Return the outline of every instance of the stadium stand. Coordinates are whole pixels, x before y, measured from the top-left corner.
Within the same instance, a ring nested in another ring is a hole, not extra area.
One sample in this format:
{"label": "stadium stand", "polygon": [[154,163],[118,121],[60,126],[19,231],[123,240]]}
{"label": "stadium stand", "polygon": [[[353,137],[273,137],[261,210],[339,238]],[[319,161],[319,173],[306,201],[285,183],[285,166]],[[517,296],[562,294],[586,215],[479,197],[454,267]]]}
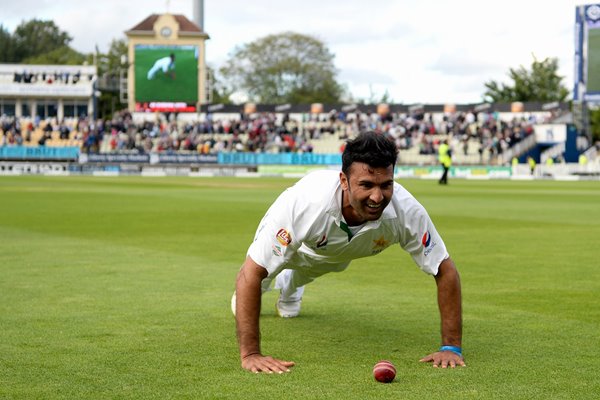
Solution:
{"label": "stadium stand", "polygon": [[[0,117],[0,146],[45,146],[52,147],[77,146],[85,153],[118,154],[180,153],[215,154],[222,152],[244,152],[337,154],[341,152],[345,140],[365,130],[375,130],[395,141],[399,149],[401,163],[421,165],[436,164],[437,147],[441,141],[448,139],[453,151],[453,160],[456,165],[507,164],[513,157],[526,152],[536,124],[551,122],[557,115],[551,112],[523,113],[476,112],[471,110],[454,112],[406,113],[397,112],[380,115],[375,112],[345,112],[332,110],[322,114],[261,112],[251,114],[229,113],[204,113],[196,120],[176,118],[158,114],[141,120],[127,111],[120,112],[111,120],[94,120],[86,116],[59,119],[55,117],[42,120],[35,118]],[[557,155],[546,153],[544,157]]]}

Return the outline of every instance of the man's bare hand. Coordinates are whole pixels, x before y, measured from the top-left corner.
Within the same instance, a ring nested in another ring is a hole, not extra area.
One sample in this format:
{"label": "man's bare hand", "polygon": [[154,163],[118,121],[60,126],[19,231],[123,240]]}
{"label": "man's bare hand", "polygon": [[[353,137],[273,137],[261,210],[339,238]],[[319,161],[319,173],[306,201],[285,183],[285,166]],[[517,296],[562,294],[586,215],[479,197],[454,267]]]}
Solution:
{"label": "man's bare hand", "polygon": [[451,351],[442,351],[433,353],[421,359],[420,362],[432,362],[434,368],[440,367],[443,368],[454,368],[457,366],[461,366],[465,367],[466,365],[463,358],[457,354]]}
{"label": "man's bare hand", "polygon": [[255,373],[277,373],[281,374],[286,372],[290,372],[289,368],[294,366],[296,364],[291,361],[284,361],[268,356],[264,356],[260,354],[252,354],[242,358],[242,368],[243,368]]}

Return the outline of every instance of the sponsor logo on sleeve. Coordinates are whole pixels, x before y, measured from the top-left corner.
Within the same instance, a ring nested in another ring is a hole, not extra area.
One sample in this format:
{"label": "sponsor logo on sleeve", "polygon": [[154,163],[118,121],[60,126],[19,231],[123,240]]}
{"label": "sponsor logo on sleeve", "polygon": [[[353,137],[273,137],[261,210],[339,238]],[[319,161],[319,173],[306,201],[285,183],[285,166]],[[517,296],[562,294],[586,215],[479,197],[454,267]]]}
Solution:
{"label": "sponsor logo on sleeve", "polygon": [[431,235],[429,231],[425,231],[427,232],[422,236],[421,242],[425,250],[424,251],[424,255],[427,256],[433,249],[436,245],[437,244],[434,240],[433,242]]}
{"label": "sponsor logo on sleeve", "polygon": [[289,233],[286,229],[282,228],[277,232],[276,237],[277,239],[282,246],[288,246],[292,241],[291,235]]}
{"label": "sponsor logo on sleeve", "polygon": [[428,231],[423,235],[422,239],[422,243],[425,248],[427,248],[430,244],[431,240],[431,236],[429,231]]}
{"label": "sponsor logo on sleeve", "polygon": [[272,245],[272,249],[273,255],[280,257],[283,255],[281,247],[276,245]]}

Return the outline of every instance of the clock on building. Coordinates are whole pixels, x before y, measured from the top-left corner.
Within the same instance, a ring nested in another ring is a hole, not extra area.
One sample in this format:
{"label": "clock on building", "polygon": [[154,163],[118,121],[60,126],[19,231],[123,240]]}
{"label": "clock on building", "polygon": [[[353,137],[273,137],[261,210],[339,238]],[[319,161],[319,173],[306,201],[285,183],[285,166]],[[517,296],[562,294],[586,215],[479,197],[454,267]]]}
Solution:
{"label": "clock on building", "polygon": [[164,37],[168,37],[170,36],[172,32],[170,28],[168,27],[164,27],[160,30],[160,34]]}

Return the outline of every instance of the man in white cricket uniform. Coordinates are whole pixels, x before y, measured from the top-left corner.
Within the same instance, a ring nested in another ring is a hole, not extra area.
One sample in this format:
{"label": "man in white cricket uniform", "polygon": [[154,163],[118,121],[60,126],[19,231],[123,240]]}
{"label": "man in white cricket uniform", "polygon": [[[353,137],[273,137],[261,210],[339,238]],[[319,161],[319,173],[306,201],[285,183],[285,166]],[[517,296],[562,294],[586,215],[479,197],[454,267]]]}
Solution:
{"label": "man in white cricket uniform", "polygon": [[153,64],[152,68],[148,71],[147,75],[147,79],[152,80],[158,71],[162,70],[163,73],[167,74],[167,72],[172,71],[171,76],[174,80],[175,58],[175,54],[171,53],[170,56],[164,57],[159,59]]}
{"label": "man in white cricket uniform", "polygon": [[464,365],[461,348],[462,330],[461,294],[459,276],[442,240],[423,206],[404,188],[393,181],[393,170],[398,154],[393,142],[379,134],[368,132],[347,143],[342,159],[342,171],[320,171],[311,173],[283,192],[269,209],[260,223],[237,280],[236,291],[232,300],[232,309],[236,317],[238,339],[243,368],[256,372],[287,372],[295,363],[261,355],[258,324],[261,294],[269,289],[273,280],[280,294],[276,309],[281,317],[296,317],[299,313],[304,286],[325,273],[343,271],[353,259],[375,255],[396,242],[410,254],[421,270],[435,277],[438,289],[438,300],[442,322],[442,348],[421,360],[443,368]]}
{"label": "man in white cricket uniform", "polygon": [[[314,278],[325,273],[344,270],[352,260],[377,254],[392,244],[398,243],[410,253],[416,263],[425,272],[435,276],[439,265],[448,255],[444,244],[425,210],[410,193],[399,184],[394,182],[392,199],[378,220],[366,222],[356,227],[348,226],[342,214],[342,190],[338,171],[329,170],[313,172],[282,193],[267,212],[260,224],[255,238],[248,251],[248,255],[257,263],[267,269],[269,275],[262,282],[263,291],[267,291],[273,278],[277,276],[275,289],[283,289],[282,298],[301,300],[303,286]],[[293,280],[288,285],[287,280]]]}

